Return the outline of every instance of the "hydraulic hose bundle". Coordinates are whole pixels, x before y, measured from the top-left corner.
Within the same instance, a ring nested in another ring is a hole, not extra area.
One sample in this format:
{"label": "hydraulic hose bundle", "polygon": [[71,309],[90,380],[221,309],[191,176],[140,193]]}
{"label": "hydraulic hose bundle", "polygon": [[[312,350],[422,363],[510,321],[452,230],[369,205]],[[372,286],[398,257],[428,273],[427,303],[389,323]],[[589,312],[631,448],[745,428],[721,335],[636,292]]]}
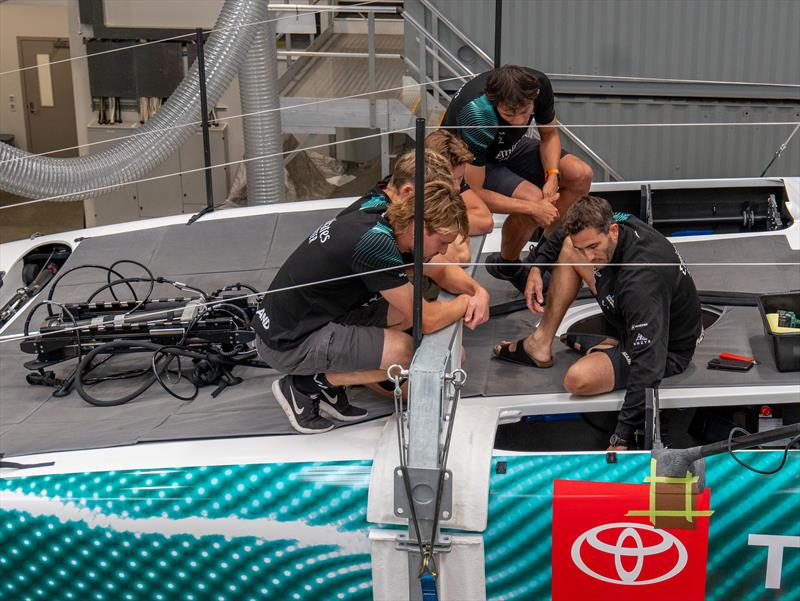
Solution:
{"label": "hydraulic hose bundle", "polygon": [[[214,397],[227,387],[242,382],[231,371],[238,366],[266,367],[249,344],[256,337],[249,325],[257,306],[256,290],[246,284],[236,283],[209,294],[199,288],[152,274],[147,267],[135,261],[121,260],[107,267],[99,265],[83,265],[61,272],[54,281],[46,299],[34,305],[26,319],[21,350],[38,356],[24,366],[32,371],[26,376],[29,384],[55,386],[54,396],[65,396],[74,388],[83,399],[96,406],[112,406],[124,404],[144,393],[156,382],[171,396],[184,401],[194,400],[201,386],[216,385]],[[65,276],[82,269],[100,269],[107,273],[107,282],[96,289],[81,303],[61,303],[53,300],[57,287]],[[100,399],[92,390],[96,384],[122,380],[137,380],[136,388],[108,399]],[[161,299],[151,298],[156,284],[165,284],[190,292],[191,296]],[[140,356],[147,357],[147,367],[109,369],[112,358],[133,359]],[[77,364],[67,377],[60,379],[47,367],[77,359]],[[30,336],[30,325],[34,315],[44,305],[48,314],[37,335]],[[135,265],[146,273],[142,276],[128,278],[118,271],[121,264]],[[190,384],[191,392],[187,394],[176,393],[175,386],[182,382]],[[134,287],[138,283],[147,285],[147,293],[140,299]],[[120,299],[116,292],[125,288],[132,298]],[[94,300],[106,291],[114,300],[100,301]]]}

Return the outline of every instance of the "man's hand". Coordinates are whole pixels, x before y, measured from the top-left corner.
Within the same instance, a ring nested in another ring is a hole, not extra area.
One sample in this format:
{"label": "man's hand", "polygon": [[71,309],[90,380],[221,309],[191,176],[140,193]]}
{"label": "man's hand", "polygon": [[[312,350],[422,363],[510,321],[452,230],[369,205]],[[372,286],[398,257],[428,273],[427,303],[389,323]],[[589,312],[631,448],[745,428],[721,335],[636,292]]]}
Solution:
{"label": "man's hand", "polygon": [[556,174],[552,173],[545,181],[542,190],[543,198],[554,204],[559,197],[559,181]]}
{"label": "man's hand", "polygon": [[489,294],[484,288],[479,287],[475,294],[470,297],[464,317],[464,324],[469,328],[473,330],[478,326],[486,322],[489,318]]}
{"label": "man's hand", "polygon": [[544,300],[543,295],[543,283],[540,268],[533,266],[529,272],[524,294],[528,308],[535,313],[543,313],[544,309],[543,304]]}
{"label": "man's hand", "polygon": [[529,212],[532,218],[541,226],[548,226],[559,219],[559,211],[553,204],[559,197],[557,192],[554,198],[546,198],[530,201]]}

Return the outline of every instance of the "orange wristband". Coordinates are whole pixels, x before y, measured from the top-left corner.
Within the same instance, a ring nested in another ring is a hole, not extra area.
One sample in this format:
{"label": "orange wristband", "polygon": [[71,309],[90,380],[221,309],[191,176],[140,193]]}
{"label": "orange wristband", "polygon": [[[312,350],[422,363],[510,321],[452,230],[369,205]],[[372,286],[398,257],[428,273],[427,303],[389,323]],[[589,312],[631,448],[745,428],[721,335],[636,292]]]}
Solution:
{"label": "orange wristband", "polygon": [[551,168],[546,170],[545,175],[545,180],[547,180],[551,174],[556,174],[558,179],[560,180],[560,170],[557,168]]}

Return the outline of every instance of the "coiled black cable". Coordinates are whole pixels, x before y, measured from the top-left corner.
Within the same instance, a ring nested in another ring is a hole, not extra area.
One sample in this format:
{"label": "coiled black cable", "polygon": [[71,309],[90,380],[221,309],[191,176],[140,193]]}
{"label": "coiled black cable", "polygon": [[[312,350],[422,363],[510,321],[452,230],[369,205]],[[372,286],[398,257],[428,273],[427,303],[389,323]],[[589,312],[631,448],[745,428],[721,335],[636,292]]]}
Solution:
{"label": "coiled black cable", "polygon": [[[69,274],[82,269],[96,269],[105,270],[112,273],[122,280],[124,276],[110,268],[102,265],[87,264],[85,265],[80,265],[60,272],[53,281],[48,294],[47,300],[51,302],[56,289],[61,280]],[[138,301],[138,298],[132,286],[128,283],[128,287],[134,299]],[[48,306],[48,316],[53,316],[54,314]]]}
{"label": "coiled black cable", "polygon": [[[222,288],[211,297],[201,289],[163,277],[156,277],[145,264],[133,260],[121,259],[108,266],[90,264],[77,266],[59,273],[50,288],[47,299],[35,305],[29,313],[25,322],[24,335],[28,336],[31,321],[35,312],[43,305],[47,305],[49,318],[55,315],[52,306],[58,306],[75,327],[77,364],[69,377],[59,382],[61,395],[68,393],[73,386],[80,396],[91,405],[107,407],[122,405],[141,395],[156,382],[170,395],[182,401],[190,401],[198,396],[199,387],[220,382],[219,390],[240,380],[232,376],[231,369],[239,365],[258,367],[269,367],[257,359],[257,353],[244,343],[230,344],[216,344],[189,339],[200,320],[216,315],[224,315],[230,318],[237,329],[249,329],[250,318],[244,308],[223,300],[207,303],[223,291],[244,288],[258,294],[256,289],[246,284],[238,283]],[[148,341],[127,339],[111,341],[97,346],[85,353],[86,342],[82,339],[76,318],[65,305],[52,300],[58,286],[65,276],[82,269],[100,269],[106,272],[106,282],[91,293],[85,303],[91,303],[98,295],[108,291],[115,301],[121,302],[115,287],[126,286],[136,304],[123,315],[130,315],[150,301],[156,284],[169,284],[181,290],[188,290],[197,293],[206,305],[199,308],[176,344],[163,345]],[[118,354],[151,353],[149,368],[131,369],[92,377],[92,373]],[[105,400],[97,398],[88,391],[91,386],[103,382],[144,377],[143,381],[132,391],[118,398]],[[117,268],[123,264],[135,265],[144,271],[145,275],[136,277],[125,277]],[[177,384],[185,377],[195,387],[190,395],[179,394],[169,386]],[[149,283],[147,293],[140,298],[132,284]],[[181,359],[188,359],[193,363],[187,376]],[[167,374],[177,374],[177,379],[171,380]]]}
{"label": "coiled black cable", "polygon": [[[153,274],[147,266],[137,261],[126,259],[120,259],[111,264],[107,273],[107,280],[108,284],[111,284],[111,272],[117,265],[124,264],[133,264],[143,269],[148,274],[150,282],[150,287],[144,299],[143,299],[127,313],[130,313],[138,309],[146,303],[150,298],[155,286],[155,279]],[[110,292],[114,300],[119,300],[114,291],[113,287],[111,287]]]}
{"label": "coiled black cable", "polygon": [[782,469],[787,459],[789,451],[796,443],[800,442],[800,435],[794,437],[788,440],[784,448],[784,452],[781,460],[778,466],[772,470],[761,470],[750,465],[738,458],[734,452],[732,446],[734,435],[738,432],[744,435],[750,435],[750,432],[740,427],[733,427],[729,434],[727,442],[727,449],[729,453],[737,463],[749,470],[762,475],[773,475]]}
{"label": "coiled black cable", "polygon": [[[32,307],[28,314],[23,327],[23,334],[26,338],[29,337],[29,330],[31,321],[33,316],[40,306],[47,306],[50,313],[50,306],[58,306],[70,319],[73,325],[76,338],[76,351],[79,364],[83,350],[80,334],[80,329],[74,316],[63,304],[48,299],[39,302]],[[78,369],[77,365],[74,371],[66,378],[58,384],[58,385],[52,396],[59,397],[66,396],[70,391]]]}
{"label": "coiled black cable", "polygon": [[[98,346],[87,353],[80,362],[75,373],[75,389],[84,400],[93,405],[103,407],[122,405],[144,393],[157,380],[152,370],[146,370],[144,374],[149,374],[143,383],[138,386],[135,390],[121,397],[109,400],[98,399],[89,394],[85,387],[84,374],[88,374],[98,366],[91,366],[93,359],[101,354],[118,354],[126,352],[157,352],[162,346],[146,341],[116,340]],[[104,381],[104,378],[99,378],[95,382]]]}

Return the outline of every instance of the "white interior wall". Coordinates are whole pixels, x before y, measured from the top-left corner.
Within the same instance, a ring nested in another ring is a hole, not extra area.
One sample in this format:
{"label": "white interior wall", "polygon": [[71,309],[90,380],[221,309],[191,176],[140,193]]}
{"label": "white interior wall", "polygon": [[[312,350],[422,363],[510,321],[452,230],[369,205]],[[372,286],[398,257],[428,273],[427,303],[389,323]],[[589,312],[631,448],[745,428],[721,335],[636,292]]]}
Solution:
{"label": "white interior wall", "polygon": [[[152,0],[104,0],[105,24],[112,27],[147,27],[184,29],[199,27],[211,29],[224,3],[223,0],[164,0],[156,2]],[[90,110],[91,98],[88,92],[88,71],[84,61],[81,65],[73,64],[73,78],[76,88],[76,111],[78,115],[79,135],[87,136],[85,125],[97,117]],[[230,87],[223,95],[218,105],[218,118],[241,115],[241,105],[239,94],[238,77],[234,79]],[[226,119],[228,126],[228,141],[231,160],[241,159],[243,155],[243,132],[241,119]],[[138,111],[123,110],[122,115],[123,122],[133,122],[139,119]],[[73,33],[79,41],[83,37],[91,37],[91,28],[86,31],[80,31],[74,26]],[[78,87],[83,88],[87,94],[79,101],[77,91]],[[78,9],[75,1],[73,11],[76,16],[74,23],[78,23]],[[85,54],[85,46],[80,50]]]}
{"label": "white interior wall", "polygon": [[[20,68],[17,37],[68,37],[70,33],[69,18],[70,0],[10,0],[0,3],[0,72],[14,71]],[[27,150],[27,139],[22,92],[22,78],[19,72],[0,75],[0,132],[15,135],[15,146]],[[73,42],[70,51],[74,56],[75,47]],[[78,120],[79,133],[81,128]]]}
{"label": "white interior wall", "polygon": [[[86,52],[85,39],[93,36],[91,26],[80,24],[78,0],[9,0],[0,3],[0,72],[11,71],[19,68],[17,37],[69,37],[71,57],[83,56]],[[214,24],[224,0],[163,0],[156,2],[149,0],[105,0],[106,24],[110,26],[139,27],[210,28]],[[14,134],[17,147],[27,149],[27,141],[20,73],[0,75],[0,132]],[[74,60],[72,66],[78,145],[88,144],[88,124],[97,117],[92,110],[87,62],[83,60]],[[218,104],[218,118],[234,117],[241,114],[238,78],[234,79]],[[242,119],[226,119],[228,126],[228,144],[231,161],[240,160],[244,153]],[[123,111],[123,122],[138,121],[138,111]],[[86,201],[87,224],[91,225],[94,213],[92,201]],[[80,155],[98,151],[101,147],[83,148]],[[12,111],[9,96],[14,96]],[[231,173],[235,173],[237,166],[232,166]]]}
{"label": "white interior wall", "polygon": [[[106,25],[121,27],[157,27],[192,28],[196,27],[211,28],[215,22],[224,0],[203,0],[192,3],[191,10],[187,10],[188,0],[164,0],[160,2],[149,0],[105,0]],[[88,70],[86,61],[75,61],[73,65],[73,71],[79,144],[86,144],[88,140],[88,124],[97,118],[91,107]],[[242,119],[232,118],[225,121],[228,125],[227,135],[230,160],[242,160],[244,152]],[[238,80],[236,76],[217,105],[219,118],[241,115]],[[79,24],[78,3],[74,2],[70,8],[71,40],[73,47],[80,48],[80,53],[85,54],[86,47],[81,39],[92,37],[91,26]],[[93,225],[95,212],[94,199],[84,201],[87,225]],[[138,122],[139,116],[137,111],[123,110],[122,115],[123,122]],[[82,149],[82,155],[100,150],[104,145]],[[231,166],[230,172],[235,174],[236,166]]]}
{"label": "white interior wall", "polygon": [[106,25],[110,27],[144,27],[167,28],[194,28],[198,27],[209,28],[213,25],[223,4],[223,0],[161,0],[157,1],[149,0],[103,0]]}

